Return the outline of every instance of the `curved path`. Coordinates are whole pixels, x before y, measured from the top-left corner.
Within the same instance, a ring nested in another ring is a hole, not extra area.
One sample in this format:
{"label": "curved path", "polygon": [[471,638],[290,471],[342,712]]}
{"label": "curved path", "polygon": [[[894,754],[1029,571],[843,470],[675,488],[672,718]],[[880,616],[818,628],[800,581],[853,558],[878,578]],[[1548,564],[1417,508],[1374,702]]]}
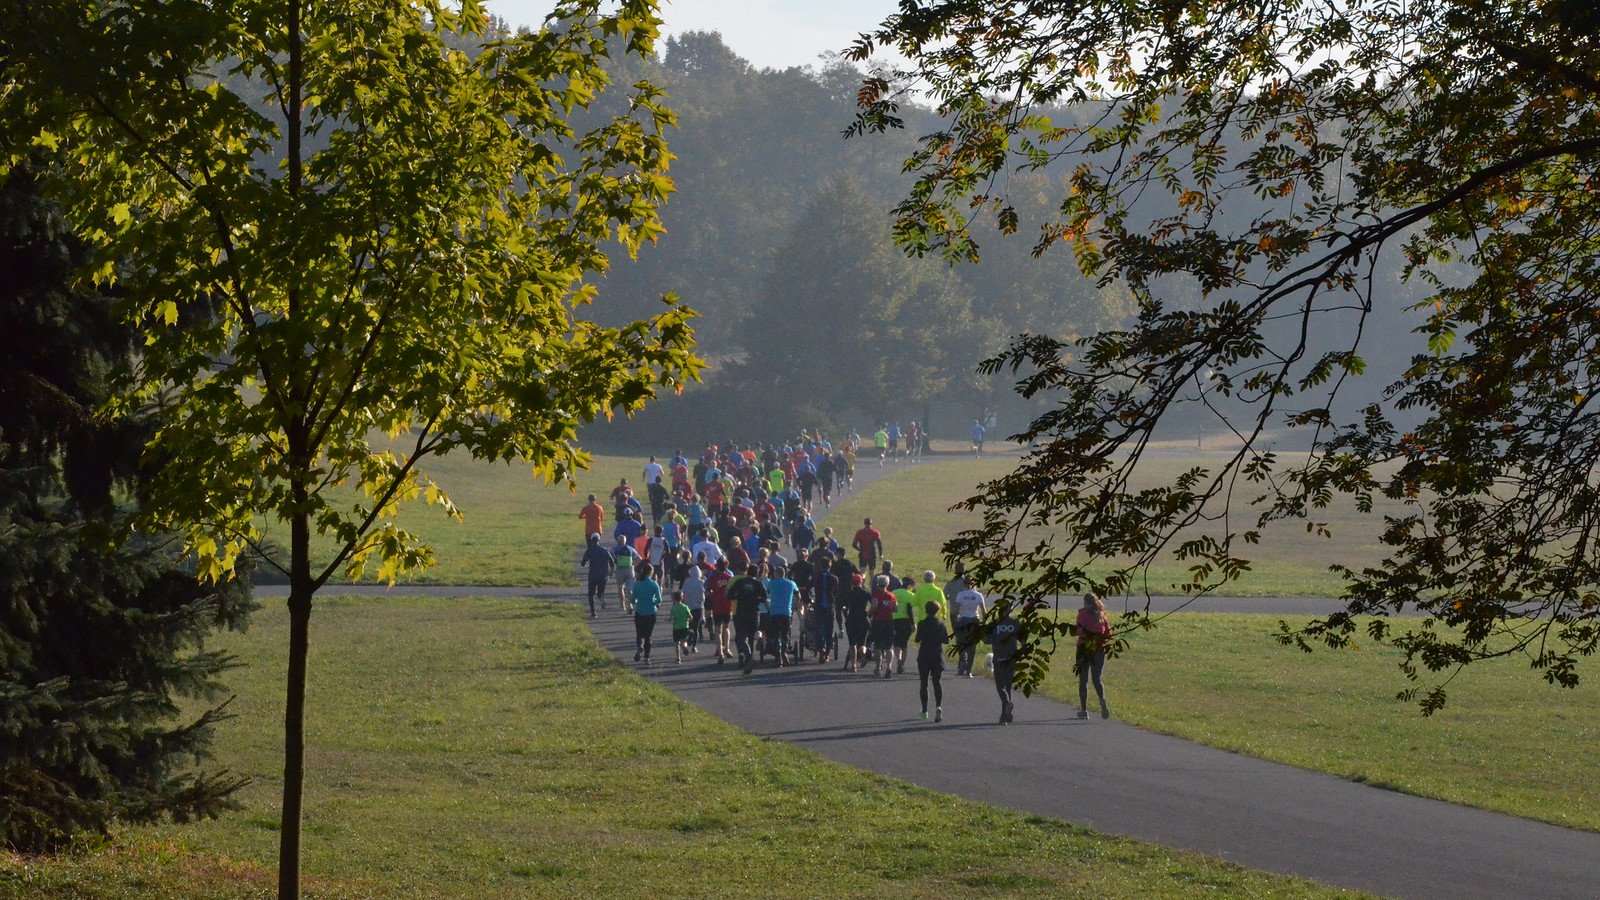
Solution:
{"label": "curved path", "polygon": [[[1229,753],[1111,721],[1076,719],[1071,708],[1043,698],[1019,699],[1016,726],[997,727],[998,702],[988,680],[946,678],[945,722],[935,725],[918,719],[917,681],[910,674],[883,680],[811,663],[782,670],[764,668],[746,677],[700,653],[675,666],[665,628],[655,666],[636,668],[692,703],[748,731],[805,747],[832,759],[949,793],[1088,825],[1103,831],[1196,851],[1269,871],[1308,877],[1332,885],[1406,898],[1600,898],[1600,835],[1360,785],[1327,775]],[[1328,609],[1333,601],[1290,598],[1206,598],[1189,609],[1293,614]],[[421,585],[395,588],[393,593],[453,596],[525,596],[579,602],[574,589],[495,588]],[[632,666],[632,623],[613,609],[590,623],[599,642]],[[369,593],[372,589],[328,587],[328,592]],[[282,594],[282,588],[263,587],[260,595]]]}

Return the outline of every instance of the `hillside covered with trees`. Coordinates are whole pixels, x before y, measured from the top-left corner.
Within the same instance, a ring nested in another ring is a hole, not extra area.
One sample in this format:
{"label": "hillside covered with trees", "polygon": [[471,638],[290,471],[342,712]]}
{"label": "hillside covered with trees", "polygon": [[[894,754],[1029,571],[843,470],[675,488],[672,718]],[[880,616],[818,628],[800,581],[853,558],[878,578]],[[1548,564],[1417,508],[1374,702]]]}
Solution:
{"label": "hillside covered with trees", "polygon": [[[663,212],[666,235],[632,261],[619,258],[598,286],[605,300],[603,316],[622,321],[653,313],[663,293],[674,292],[701,315],[695,323],[701,353],[711,362],[703,383],[654,406],[633,421],[588,430],[587,439],[620,444],[703,441],[708,437],[779,438],[802,426],[865,428],[875,420],[928,421],[936,436],[961,436],[973,417],[993,413],[1002,429],[1023,423],[1026,411],[1005,378],[980,379],[973,369],[1015,332],[1034,331],[1059,337],[1090,332],[1132,313],[1126,292],[1095,287],[1065,254],[1032,257],[1027,208],[1017,236],[988,235],[983,264],[951,266],[939,258],[910,259],[892,241],[892,210],[911,182],[900,171],[918,130],[886,138],[844,140],[863,75],[856,67],[836,61],[804,69],[758,69],[732,52],[715,33],[690,33],[668,40],[661,57],[615,66],[612,76],[621,82],[646,78],[665,88],[678,125],[669,135],[676,191]],[[1012,188],[1035,199],[1040,221],[1060,188],[1053,175],[1016,176]]]}

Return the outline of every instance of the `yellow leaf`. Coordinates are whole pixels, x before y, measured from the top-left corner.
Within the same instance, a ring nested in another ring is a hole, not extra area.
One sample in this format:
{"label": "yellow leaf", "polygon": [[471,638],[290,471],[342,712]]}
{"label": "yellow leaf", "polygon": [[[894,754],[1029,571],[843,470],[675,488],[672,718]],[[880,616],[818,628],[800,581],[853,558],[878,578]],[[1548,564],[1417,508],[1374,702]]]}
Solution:
{"label": "yellow leaf", "polygon": [[110,210],[110,214],[113,222],[119,225],[126,223],[131,217],[129,204],[125,203],[119,203],[112,206]]}

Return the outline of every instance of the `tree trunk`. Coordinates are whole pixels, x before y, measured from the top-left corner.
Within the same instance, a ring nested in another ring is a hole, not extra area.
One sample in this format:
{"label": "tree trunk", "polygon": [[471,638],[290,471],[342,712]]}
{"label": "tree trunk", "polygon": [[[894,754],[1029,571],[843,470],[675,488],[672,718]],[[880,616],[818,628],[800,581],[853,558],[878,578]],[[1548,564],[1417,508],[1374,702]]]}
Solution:
{"label": "tree trunk", "polygon": [[[308,445],[309,430],[302,409],[293,412],[286,428],[293,508],[291,521],[290,576],[290,639],[285,706],[284,773],[280,823],[279,900],[299,900],[299,871],[304,765],[304,714],[309,622],[315,585],[312,578],[309,542],[308,483],[313,456]],[[304,76],[302,21],[304,12],[301,0],[289,0],[287,12],[288,77],[285,113],[288,163],[288,189],[297,203],[303,179],[301,152],[301,107]],[[299,285],[290,285],[288,318],[292,323],[299,315]]]}
{"label": "tree trunk", "polygon": [[284,762],[280,830],[279,883],[278,895],[281,900],[296,900],[299,896],[299,870],[304,770],[304,717],[310,618],[313,592],[309,554],[309,523],[301,515],[291,525],[291,586],[289,599],[290,631],[284,726]]}

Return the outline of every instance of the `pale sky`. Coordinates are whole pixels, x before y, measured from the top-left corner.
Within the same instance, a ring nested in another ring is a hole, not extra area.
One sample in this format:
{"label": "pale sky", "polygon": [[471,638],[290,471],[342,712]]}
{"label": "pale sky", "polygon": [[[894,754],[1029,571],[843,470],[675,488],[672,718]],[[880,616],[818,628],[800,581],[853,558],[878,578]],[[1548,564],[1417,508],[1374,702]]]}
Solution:
{"label": "pale sky", "polygon": [[[781,68],[814,64],[824,52],[840,52],[847,48],[861,31],[869,31],[897,9],[896,0],[663,0],[664,31],[667,36],[690,30],[718,31],[736,53],[762,68]],[[514,25],[538,26],[554,4],[548,0],[485,0],[488,10]]]}

